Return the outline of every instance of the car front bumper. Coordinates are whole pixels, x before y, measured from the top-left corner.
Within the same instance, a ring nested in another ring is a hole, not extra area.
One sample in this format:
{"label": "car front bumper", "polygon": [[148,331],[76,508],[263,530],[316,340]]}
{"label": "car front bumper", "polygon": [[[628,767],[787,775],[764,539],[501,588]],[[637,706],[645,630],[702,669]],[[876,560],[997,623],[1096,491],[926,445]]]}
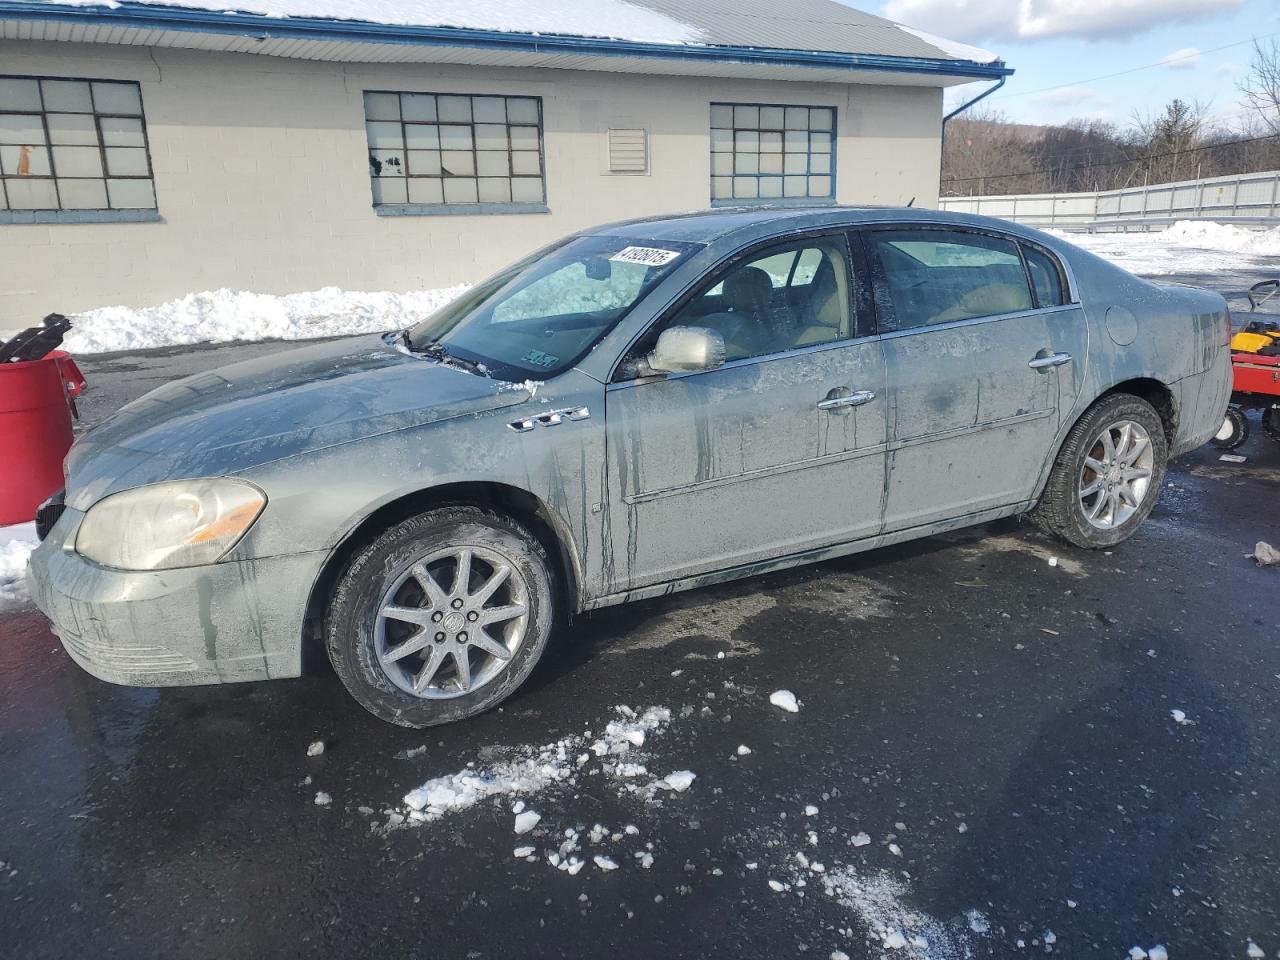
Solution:
{"label": "car front bumper", "polygon": [[32,556],[29,574],[33,597],[74,661],[91,674],[109,682],[137,686],[179,686],[293,677],[300,675],[304,614],[310,590],[324,562],[324,552],[225,562],[198,567],[150,572],[119,571],[97,565],[73,551],[75,536],[83,513],[67,509]]}

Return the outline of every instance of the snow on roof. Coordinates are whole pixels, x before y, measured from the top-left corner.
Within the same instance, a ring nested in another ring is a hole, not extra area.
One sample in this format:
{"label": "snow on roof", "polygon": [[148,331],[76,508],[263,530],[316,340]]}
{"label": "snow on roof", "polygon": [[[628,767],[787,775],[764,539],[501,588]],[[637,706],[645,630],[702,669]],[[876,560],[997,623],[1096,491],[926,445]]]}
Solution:
{"label": "snow on roof", "polygon": [[987,50],[959,42],[950,40],[899,23],[895,25],[900,29],[941,50],[949,56],[960,60],[971,60],[978,63],[993,63],[999,59],[998,55]]}
{"label": "snow on roof", "polygon": [[447,28],[532,36],[585,38],[657,45],[813,52],[932,61],[962,61],[986,65],[1000,62],[994,53],[949,40],[866,13],[837,0],[791,0],[782,8],[773,0],[734,0],[731,13],[722,0],[123,0],[37,0],[24,6],[76,7],[87,10],[104,9],[125,13],[141,9],[196,11],[217,14],[232,22],[239,14],[285,20],[291,18],[426,29]]}
{"label": "snow on roof", "polygon": [[[150,5],[287,18],[291,17],[426,27],[447,27],[530,34],[552,34],[670,44],[700,43],[706,40],[703,31],[658,12],[621,0],[229,0],[134,0]],[[120,8],[119,0],[50,0],[54,5]]]}

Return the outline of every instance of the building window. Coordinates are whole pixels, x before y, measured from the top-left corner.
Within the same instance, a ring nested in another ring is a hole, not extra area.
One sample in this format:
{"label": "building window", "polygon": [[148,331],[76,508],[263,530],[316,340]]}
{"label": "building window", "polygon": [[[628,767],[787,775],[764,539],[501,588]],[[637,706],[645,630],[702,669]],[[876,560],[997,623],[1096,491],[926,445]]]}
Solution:
{"label": "building window", "polygon": [[712,103],[711,108],[711,195],[713,203],[747,200],[778,200],[811,198],[832,199],[835,195],[834,155],[835,109],[830,107]]}
{"label": "building window", "polygon": [[[23,212],[45,213],[39,220],[127,219],[126,212],[155,211],[156,199],[139,83],[133,82],[0,76],[0,214],[11,223]],[[89,211],[102,211],[106,216],[93,217]]]}
{"label": "building window", "polygon": [[518,211],[545,208],[541,98],[529,97],[382,92],[366,92],[364,97],[373,203],[382,212],[418,212]]}

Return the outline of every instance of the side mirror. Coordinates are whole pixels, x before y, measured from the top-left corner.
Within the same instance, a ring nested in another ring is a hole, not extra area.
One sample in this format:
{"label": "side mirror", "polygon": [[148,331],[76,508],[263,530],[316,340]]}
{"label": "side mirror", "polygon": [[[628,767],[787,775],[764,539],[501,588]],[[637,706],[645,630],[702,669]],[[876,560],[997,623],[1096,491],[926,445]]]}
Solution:
{"label": "side mirror", "polygon": [[720,368],[725,363],[725,342],[720,334],[708,328],[676,326],[661,332],[654,349],[646,359],[648,368],[654,373],[685,373]]}

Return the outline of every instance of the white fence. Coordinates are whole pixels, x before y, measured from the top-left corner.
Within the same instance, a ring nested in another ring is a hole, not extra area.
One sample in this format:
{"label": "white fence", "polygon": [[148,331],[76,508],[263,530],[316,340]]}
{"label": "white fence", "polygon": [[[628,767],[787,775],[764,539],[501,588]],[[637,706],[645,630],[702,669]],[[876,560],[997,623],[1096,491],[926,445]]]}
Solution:
{"label": "white fence", "polygon": [[1280,171],[1257,173],[1137,187],[1105,192],[967,197],[945,197],[940,200],[940,209],[996,217],[1034,226],[1083,231],[1119,231],[1161,229],[1179,220],[1198,219],[1260,227],[1280,224]]}

